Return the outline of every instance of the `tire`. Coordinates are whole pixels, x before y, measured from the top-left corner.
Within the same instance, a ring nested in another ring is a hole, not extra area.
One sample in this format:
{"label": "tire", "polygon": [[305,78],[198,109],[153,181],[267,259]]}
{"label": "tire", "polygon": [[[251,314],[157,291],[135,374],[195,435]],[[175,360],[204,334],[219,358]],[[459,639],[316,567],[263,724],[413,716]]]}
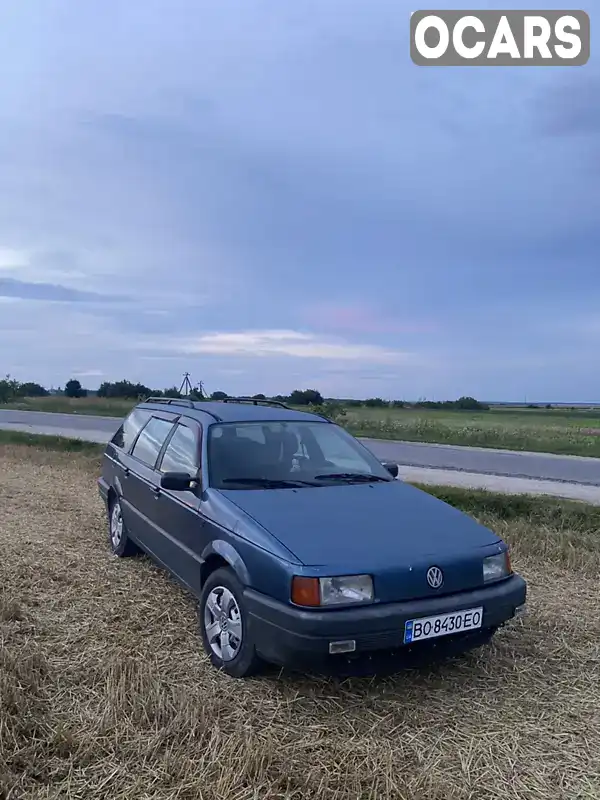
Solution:
{"label": "tire", "polygon": [[483,629],[479,638],[475,646],[476,649],[488,646],[492,641],[496,633],[500,626],[495,626]]}
{"label": "tire", "polygon": [[460,658],[472,652],[477,652],[486,647],[490,644],[498,628],[497,626],[495,627],[484,628],[474,632],[473,636],[467,643],[462,646],[459,644],[456,650],[450,654],[451,658],[459,657]]}
{"label": "tire", "polygon": [[108,524],[109,542],[113,553],[119,557],[130,557],[138,555],[141,551],[137,544],[129,538],[126,526],[122,516],[120,501],[119,497],[115,497],[108,503]]}
{"label": "tire", "polygon": [[202,589],[198,607],[199,625],[204,648],[213,666],[232,677],[244,678],[260,672],[264,664],[256,651],[248,623],[248,615],[244,602],[242,585],[232,570],[224,567],[218,569],[209,576]]}

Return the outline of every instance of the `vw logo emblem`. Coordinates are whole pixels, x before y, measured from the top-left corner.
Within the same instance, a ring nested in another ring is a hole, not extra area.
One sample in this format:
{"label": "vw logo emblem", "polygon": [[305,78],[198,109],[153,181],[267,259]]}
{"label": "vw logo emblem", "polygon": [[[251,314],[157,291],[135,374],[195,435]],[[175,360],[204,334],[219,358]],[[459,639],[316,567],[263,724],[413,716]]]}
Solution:
{"label": "vw logo emblem", "polygon": [[440,568],[436,566],[433,566],[428,569],[427,574],[427,581],[431,588],[435,589],[440,588],[443,583],[443,574]]}

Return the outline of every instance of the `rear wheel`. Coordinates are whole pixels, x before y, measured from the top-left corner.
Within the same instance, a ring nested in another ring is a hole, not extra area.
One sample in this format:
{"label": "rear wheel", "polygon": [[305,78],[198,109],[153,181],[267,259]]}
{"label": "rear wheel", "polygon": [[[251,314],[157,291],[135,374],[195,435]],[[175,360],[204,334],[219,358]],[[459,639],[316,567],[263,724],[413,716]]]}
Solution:
{"label": "rear wheel", "polygon": [[109,535],[110,545],[113,553],[120,557],[130,557],[139,554],[140,550],[136,543],[129,538],[126,526],[123,518],[121,506],[119,498],[114,497],[108,505]]}
{"label": "rear wheel", "polygon": [[256,651],[248,622],[248,616],[243,600],[243,588],[232,569],[227,568],[219,568],[209,576],[203,588],[199,603],[199,615],[200,629],[204,647],[213,665],[233,677],[248,677],[260,671],[263,663]]}

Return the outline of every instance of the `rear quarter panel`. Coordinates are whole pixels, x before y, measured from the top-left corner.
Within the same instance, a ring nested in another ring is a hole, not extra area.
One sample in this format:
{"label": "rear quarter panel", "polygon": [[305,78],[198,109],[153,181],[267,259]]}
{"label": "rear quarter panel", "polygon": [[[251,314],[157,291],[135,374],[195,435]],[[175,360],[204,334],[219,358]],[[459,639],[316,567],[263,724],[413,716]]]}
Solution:
{"label": "rear quarter panel", "polygon": [[121,470],[123,466],[121,456],[121,451],[114,446],[113,444],[109,443],[106,448],[102,460],[102,471],[101,473],[102,481],[107,488],[115,490],[119,495],[122,493]]}

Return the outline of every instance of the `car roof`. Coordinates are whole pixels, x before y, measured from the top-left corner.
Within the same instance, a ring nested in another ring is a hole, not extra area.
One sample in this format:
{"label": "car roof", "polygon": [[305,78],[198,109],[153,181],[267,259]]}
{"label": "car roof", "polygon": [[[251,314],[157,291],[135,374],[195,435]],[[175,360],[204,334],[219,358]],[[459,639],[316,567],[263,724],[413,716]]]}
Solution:
{"label": "car roof", "polygon": [[330,422],[324,417],[313,413],[296,410],[286,406],[282,403],[277,404],[266,401],[241,400],[237,402],[233,398],[225,402],[221,401],[191,401],[186,399],[150,398],[137,406],[140,407],[182,414],[188,417],[200,419],[205,419],[205,415],[211,416],[215,422],[244,422],[259,421],[264,422],[297,421]]}

